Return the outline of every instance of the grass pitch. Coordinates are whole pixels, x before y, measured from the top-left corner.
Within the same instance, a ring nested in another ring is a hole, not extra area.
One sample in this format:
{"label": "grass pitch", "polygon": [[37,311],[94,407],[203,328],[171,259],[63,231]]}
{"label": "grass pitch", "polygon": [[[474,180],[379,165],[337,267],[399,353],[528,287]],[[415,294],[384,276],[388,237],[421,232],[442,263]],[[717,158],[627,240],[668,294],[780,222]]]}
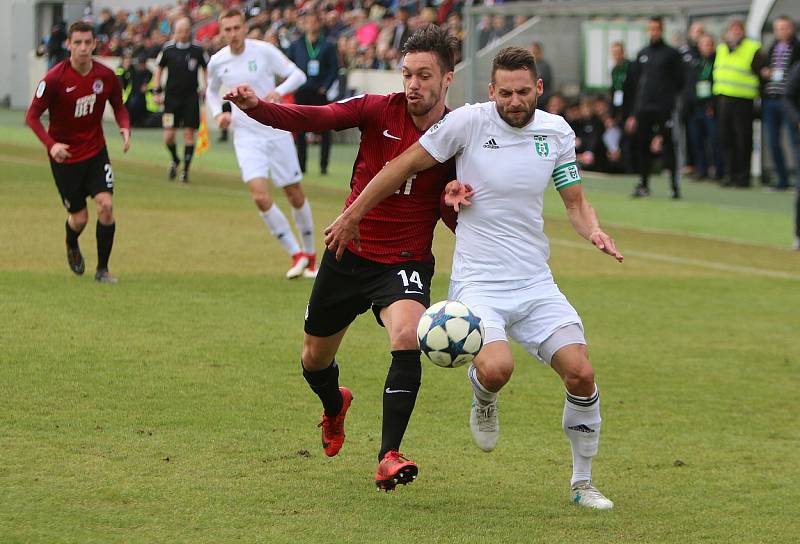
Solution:
{"label": "grass pitch", "polygon": [[[290,261],[267,232],[238,177],[231,145],[217,145],[195,162],[189,187],[165,181],[166,157],[158,132],[134,131],[132,151],[123,157],[115,130],[106,129],[116,177],[117,236],[110,268],[121,280],[116,286],[95,285],[94,212],[81,242],[87,261],[87,277],[74,277],[65,265],[62,210],[42,147],[22,124],[22,112],[1,112],[0,117],[0,208],[4,216],[0,243],[0,542],[287,542],[734,542],[781,542],[796,539],[800,498],[794,476],[798,458],[797,391],[800,384],[800,254],[786,249],[791,242],[791,195],[723,191],[715,187],[686,183],[684,202],[669,201],[664,179],[654,179],[655,196],[646,202],[627,199],[632,179],[587,177],[586,189],[601,218],[627,257],[622,266],[595,250],[573,233],[556,193],[548,194],[546,216],[556,280],[583,317],[602,395],[603,432],[594,481],[617,504],[613,512],[586,512],[568,503],[570,452],[560,424],[564,396],[557,376],[515,347],[517,370],[501,397],[502,437],[497,451],[486,455],[473,446],[467,424],[470,393],[463,371],[424,366],[423,387],[402,450],[421,465],[419,481],[388,495],[374,492],[373,478],[379,441],[381,390],[388,362],[386,335],[367,314],[352,325],[339,356],[343,382],[355,392],[343,453],[330,460],[321,452],[317,428],[320,406],[298,373],[303,314],[311,281],[282,279]],[[319,177],[313,158],[305,184],[320,231],[336,217],[345,198],[354,149],[336,146],[330,176]],[[437,232],[434,300],[445,298],[453,237],[442,228]]]}

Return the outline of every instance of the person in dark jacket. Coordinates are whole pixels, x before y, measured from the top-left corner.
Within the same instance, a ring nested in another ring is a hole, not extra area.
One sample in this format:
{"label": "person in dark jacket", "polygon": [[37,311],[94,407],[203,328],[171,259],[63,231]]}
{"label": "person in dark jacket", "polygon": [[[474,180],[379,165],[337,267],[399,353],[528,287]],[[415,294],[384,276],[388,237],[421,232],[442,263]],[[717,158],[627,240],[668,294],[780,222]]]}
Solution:
{"label": "person in dark jacket", "polygon": [[[691,112],[687,105],[691,100],[693,91],[688,83],[684,87],[679,108],[681,128],[684,129],[684,159],[683,163],[684,171],[689,171],[696,174],[696,163],[694,153],[696,146],[692,140],[693,134],[689,128]],[[687,75],[687,82],[691,75],[694,65],[700,56],[698,44],[700,37],[705,34],[704,25],[698,21],[694,21],[687,30],[685,42],[677,48],[682,58]]]}
{"label": "person in dark jacket", "polygon": [[686,90],[684,94],[686,102],[685,107],[688,119],[687,126],[691,137],[692,153],[695,163],[695,178],[701,180],[710,176],[709,166],[713,166],[713,178],[720,181],[723,174],[723,164],[716,124],[716,111],[714,99],[712,92],[713,84],[713,68],[715,57],[715,45],[714,38],[707,33],[697,38],[698,54],[690,64],[687,79]]}
{"label": "person in dark jacket", "polygon": [[[321,23],[318,14],[312,10],[303,15],[303,22],[305,33],[302,37],[291,43],[286,55],[307,75],[307,81],[295,93],[295,103],[303,105],[324,105],[329,103],[327,95],[330,88],[338,78],[338,64],[336,46],[321,35]],[[320,170],[323,175],[327,173],[329,161],[331,141],[331,131],[323,131],[321,135]],[[305,131],[295,134],[295,139],[301,171],[306,172],[307,145]]]}
{"label": "person in dark jacket", "polygon": [[[610,112],[614,125],[621,128],[625,125],[626,119],[630,116],[635,94],[634,80],[632,76],[633,62],[625,57],[625,50],[623,42],[618,41],[611,44],[610,53],[614,64],[611,73],[611,84],[609,90],[609,102]],[[633,151],[632,135],[623,133],[620,142],[620,157],[614,161],[621,164],[625,172],[629,173],[635,171],[635,159]]]}
{"label": "person in dark jacket", "polygon": [[631,115],[626,120],[626,132],[634,135],[634,151],[641,180],[634,190],[632,197],[645,197],[650,195],[649,178],[653,154],[662,154],[663,164],[671,173],[672,198],[679,199],[680,195],[678,178],[679,174],[672,134],[672,116],[676,103],[676,99],[684,85],[685,71],[680,55],[677,50],[665,44],[663,40],[663,20],[659,17],[651,17],[646,25],[650,43],[638,53],[632,72],[632,87],[636,89]]}
{"label": "person in dark jacket", "polygon": [[770,47],[767,54],[768,64],[760,71],[763,82],[761,107],[765,131],[777,179],[775,190],[786,190],[789,186],[789,177],[781,141],[781,134],[785,121],[787,126],[790,140],[793,147],[797,147],[799,140],[797,127],[786,119],[786,114],[783,103],[783,96],[785,88],[785,79],[791,67],[800,60],[800,41],[796,38],[794,21],[787,16],[778,16],[773,23],[774,42]]}
{"label": "person in dark jacket", "polygon": [[[785,81],[786,82],[783,103],[791,123],[793,124],[796,129],[800,130],[800,61],[794,65]],[[795,217],[795,233],[794,250],[800,250],[800,183],[796,183],[796,190]],[[800,162],[800,145],[794,145],[794,151],[796,159]]]}

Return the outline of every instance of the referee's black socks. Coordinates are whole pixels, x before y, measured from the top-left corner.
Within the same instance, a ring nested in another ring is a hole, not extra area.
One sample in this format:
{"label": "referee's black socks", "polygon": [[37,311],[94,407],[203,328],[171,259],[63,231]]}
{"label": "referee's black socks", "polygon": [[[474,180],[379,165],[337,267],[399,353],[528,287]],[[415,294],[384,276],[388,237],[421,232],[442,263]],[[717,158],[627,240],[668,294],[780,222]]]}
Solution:
{"label": "referee's black socks", "polygon": [[96,233],[98,260],[97,269],[108,269],[108,263],[113,245],[115,230],[115,222],[108,225],[103,224],[99,221],[96,222]]}
{"label": "referee's black socks", "polygon": [[387,452],[393,450],[398,450],[414,408],[421,381],[421,373],[420,350],[392,350],[392,362],[386,379],[383,397],[383,414],[381,447],[378,457],[379,462]]}
{"label": "referee's black socks", "polygon": [[184,150],[184,172],[188,172],[190,164],[192,160],[195,148],[195,145],[185,145]]}
{"label": "referee's black socks", "polygon": [[173,163],[177,165],[181,162],[177,154],[177,148],[175,143],[170,143],[172,144],[166,144],[166,146],[171,154]]}

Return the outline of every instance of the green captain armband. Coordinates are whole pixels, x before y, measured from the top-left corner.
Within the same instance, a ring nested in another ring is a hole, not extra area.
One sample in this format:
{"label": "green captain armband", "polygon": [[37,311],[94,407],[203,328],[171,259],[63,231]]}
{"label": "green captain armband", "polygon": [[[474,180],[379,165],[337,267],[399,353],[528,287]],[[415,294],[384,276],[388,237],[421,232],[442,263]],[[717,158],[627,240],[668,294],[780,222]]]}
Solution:
{"label": "green captain armband", "polygon": [[581,177],[576,162],[573,161],[559,166],[554,169],[552,176],[556,189],[559,190],[581,183]]}

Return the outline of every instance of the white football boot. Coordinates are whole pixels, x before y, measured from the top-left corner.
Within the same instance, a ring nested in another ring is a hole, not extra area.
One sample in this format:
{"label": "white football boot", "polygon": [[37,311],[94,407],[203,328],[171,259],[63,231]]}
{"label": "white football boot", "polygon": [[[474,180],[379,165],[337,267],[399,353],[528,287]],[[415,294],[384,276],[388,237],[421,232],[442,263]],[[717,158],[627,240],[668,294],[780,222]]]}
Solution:
{"label": "white football boot", "polygon": [[571,488],[572,502],[576,504],[584,507],[602,510],[613,509],[614,503],[597,490],[589,480],[584,480],[575,483]]}
{"label": "white football boot", "polygon": [[494,450],[497,444],[499,437],[498,400],[495,400],[486,404],[473,395],[470,414],[470,427],[475,442],[480,449],[485,452],[490,452]]}
{"label": "white football boot", "polygon": [[286,276],[287,279],[293,279],[302,276],[305,270],[309,264],[309,259],[303,252],[299,252],[292,256],[292,267],[287,271]]}

